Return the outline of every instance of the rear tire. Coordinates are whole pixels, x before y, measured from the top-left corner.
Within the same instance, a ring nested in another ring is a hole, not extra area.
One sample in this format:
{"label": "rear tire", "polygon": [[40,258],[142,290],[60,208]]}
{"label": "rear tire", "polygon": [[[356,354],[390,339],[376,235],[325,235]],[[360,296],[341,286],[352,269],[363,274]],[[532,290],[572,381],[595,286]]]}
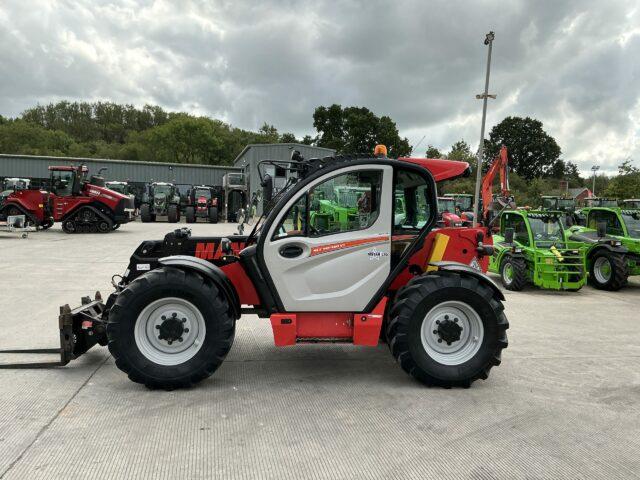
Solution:
{"label": "rear tire", "polygon": [[[191,386],[213,374],[223,361],[232,346],[235,332],[235,320],[227,300],[214,284],[197,273],[169,267],[165,267],[147,273],[137,278],[120,293],[110,311],[107,331],[109,352],[114,356],[117,367],[126,373],[132,381],[154,388],[174,389]],[[183,342],[175,340],[159,339],[166,332],[183,338]],[[175,326],[166,322],[172,322],[183,326],[180,332],[176,333]],[[190,326],[190,331],[184,325]]]}
{"label": "rear tire", "polygon": [[196,223],[195,208],[191,206],[187,206],[185,210],[185,215],[187,224],[188,223]]}
{"label": "rear tire", "polygon": [[218,223],[218,208],[216,207],[210,207],[208,211],[209,221],[211,223]]}
{"label": "rear tire", "polygon": [[140,216],[141,222],[145,223],[153,221],[151,213],[149,204],[142,204],[140,208]]}
{"label": "rear tire", "polygon": [[412,376],[427,385],[446,387],[467,387],[477,379],[486,379],[491,368],[500,364],[502,350],[508,346],[506,331],[509,325],[503,311],[502,303],[494,290],[474,277],[450,272],[439,272],[417,276],[399,291],[389,316],[390,320],[387,329],[387,337],[392,354],[403,369]]}
{"label": "rear tire", "polygon": [[522,258],[506,255],[501,263],[500,273],[503,286],[508,290],[513,291],[522,291],[526,285],[528,276],[527,275],[527,268],[526,261]]}
{"label": "rear tire", "polygon": [[177,223],[179,220],[179,210],[177,205],[173,204],[172,204],[168,206],[167,212],[168,222],[171,223]]}
{"label": "rear tire", "polygon": [[626,285],[628,280],[628,267],[626,259],[624,255],[606,250],[600,250],[594,254],[589,263],[589,281],[594,288],[610,291],[615,291],[620,289]]}

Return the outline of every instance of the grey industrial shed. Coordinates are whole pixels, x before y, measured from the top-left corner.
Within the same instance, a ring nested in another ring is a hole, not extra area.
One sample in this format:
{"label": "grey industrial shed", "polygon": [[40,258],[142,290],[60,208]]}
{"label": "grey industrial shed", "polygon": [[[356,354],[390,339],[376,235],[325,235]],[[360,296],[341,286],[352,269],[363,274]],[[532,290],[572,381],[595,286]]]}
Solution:
{"label": "grey industrial shed", "polygon": [[175,183],[194,184],[204,184],[218,186],[222,186],[222,178],[226,173],[241,171],[241,169],[230,166],[217,166],[153,162],[144,162],[121,160],[85,158],[0,154],[0,177],[16,177],[38,179],[48,178],[48,165],[56,165],[85,164],[89,168],[90,174],[94,174],[106,166],[107,170],[103,175],[108,180],[114,180],[144,183],[151,181],[166,181]]}
{"label": "grey industrial shed", "polygon": [[[234,161],[234,166],[243,169],[247,178],[249,201],[253,198],[255,192],[260,198],[262,189],[258,171],[258,162],[265,160],[274,160],[285,161],[290,159],[293,151],[297,150],[306,158],[321,158],[327,156],[335,155],[335,150],[321,147],[318,147],[295,143],[280,143],[278,144],[250,144],[246,146]],[[279,178],[274,178],[274,185],[276,190],[284,184],[285,176]],[[257,214],[262,214],[262,201],[259,201],[257,207]],[[275,171],[268,171],[272,177],[276,177]]]}

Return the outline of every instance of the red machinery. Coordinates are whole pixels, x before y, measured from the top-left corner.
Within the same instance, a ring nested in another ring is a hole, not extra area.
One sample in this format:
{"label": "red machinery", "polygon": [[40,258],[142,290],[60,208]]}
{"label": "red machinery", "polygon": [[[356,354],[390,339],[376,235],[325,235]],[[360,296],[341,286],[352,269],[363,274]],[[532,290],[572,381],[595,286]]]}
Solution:
{"label": "red machinery", "polygon": [[[479,268],[494,252],[485,242],[486,228],[434,228],[437,220],[436,179],[443,180],[468,172],[468,164],[440,160],[343,157],[304,160],[299,152],[289,168],[298,179],[274,198],[275,206],[255,224],[252,234],[223,237],[192,237],[189,229],[179,229],[160,240],[145,241],[133,252],[128,266],[107,301],[85,298],[82,305],[73,310],[67,305],[60,308],[61,365],[79,356],[97,343],[108,346],[117,367],[127,373],[131,380],[154,387],[174,388],[192,385],[211,375],[219,367],[233,344],[236,321],[249,312],[269,320],[278,347],[300,343],[341,342],[374,347],[382,336],[402,369],[425,384],[445,386],[468,386],[477,379],[486,379],[490,369],[500,363],[501,350],[507,347],[507,321],[502,307],[503,293]],[[329,222],[326,229],[312,222],[314,215],[323,213],[320,199],[330,198],[339,208],[350,209],[350,222]],[[353,210],[353,197],[338,194],[344,186],[367,198]]]}
{"label": "red machinery", "polygon": [[204,218],[211,223],[217,223],[219,214],[218,199],[215,194],[215,190],[211,187],[202,185],[191,188],[188,194],[188,204],[185,208],[185,215],[187,223],[196,223],[198,218]]}
{"label": "red machinery", "polygon": [[[489,228],[492,228],[496,218],[499,218],[499,212],[506,208],[515,208],[515,201],[509,189],[508,174],[508,154],[506,146],[502,146],[500,150],[483,178],[481,187],[482,207],[482,223]],[[493,191],[493,185],[496,175],[499,175],[500,183],[500,194],[494,196]]]}
{"label": "red machinery", "polygon": [[43,229],[49,228],[56,221],[61,222],[63,230],[68,233],[95,232],[105,233],[117,229],[121,223],[130,222],[134,209],[133,198],[105,188],[103,177],[93,175],[88,182],[86,178],[88,171],[87,166],[50,166],[51,191],[29,189],[25,190],[16,190],[5,199],[0,212],[1,216],[18,215],[26,215],[27,222]]}

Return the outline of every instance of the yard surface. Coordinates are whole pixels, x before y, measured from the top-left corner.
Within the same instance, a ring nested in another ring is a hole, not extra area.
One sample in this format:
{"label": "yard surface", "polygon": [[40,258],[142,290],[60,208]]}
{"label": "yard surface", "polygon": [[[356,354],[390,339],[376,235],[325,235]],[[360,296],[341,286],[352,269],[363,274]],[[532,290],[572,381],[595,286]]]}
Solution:
{"label": "yard surface", "polygon": [[[96,347],[83,357],[63,368],[44,370],[0,370],[0,479],[70,478],[271,478],[275,479],[434,478],[551,478],[640,478],[640,278],[636,277],[625,290],[609,293],[586,287],[574,294],[528,289],[520,293],[505,292],[510,345],[504,352],[502,365],[493,369],[488,380],[474,383],[470,389],[427,388],[408,377],[393,360],[384,343],[375,348],[344,345],[303,345],[281,348],[274,347],[269,320],[246,315],[238,322],[235,343],[229,356],[214,376],[189,390],[153,391],[132,382],[116,368],[106,348]],[[59,304],[79,305],[81,296],[101,290],[106,299],[112,274],[122,273],[134,248],[143,240],[159,238],[176,226],[165,223],[150,224],[132,223],[111,234],[66,235],[56,226],[49,231],[31,233],[27,240],[0,234],[0,256],[3,274],[0,278],[0,348],[49,347],[58,345],[57,317]],[[236,226],[199,224],[193,226],[194,235],[231,234]],[[17,360],[3,354],[3,362]]]}

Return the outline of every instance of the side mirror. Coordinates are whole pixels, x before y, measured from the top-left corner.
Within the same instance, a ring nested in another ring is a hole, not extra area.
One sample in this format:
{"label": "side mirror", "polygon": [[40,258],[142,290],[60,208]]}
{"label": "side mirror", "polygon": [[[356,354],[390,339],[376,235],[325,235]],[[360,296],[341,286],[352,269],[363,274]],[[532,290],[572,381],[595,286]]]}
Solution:
{"label": "side mirror", "polygon": [[506,243],[510,244],[514,242],[514,229],[512,228],[506,228],[504,237]]}
{"label": "side mirror", "polygon": [[273,179],[269,174],[265,174],[261,184],[263,188],[263,200],[265,205],[272,201],[273,193]]}
{"label": "side mirror", "polygon": [[607,224],[606,222],[598,222],[597,225],[597,236],[601,238],[606,236]]}

